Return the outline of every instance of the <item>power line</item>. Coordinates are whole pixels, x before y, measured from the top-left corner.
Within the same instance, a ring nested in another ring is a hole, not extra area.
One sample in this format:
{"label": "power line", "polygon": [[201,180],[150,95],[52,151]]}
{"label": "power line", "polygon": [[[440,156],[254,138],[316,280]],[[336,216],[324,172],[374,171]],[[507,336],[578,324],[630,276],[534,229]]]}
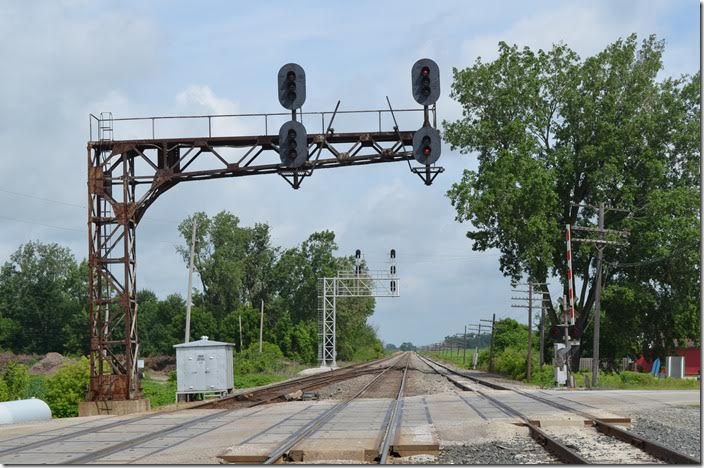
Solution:
{"label": "power line", "polygon": [[[0,189],[0,193],[1,192],[17,196],[29,198],[51,203],[67,206],[78,208],[85,210],[88,209],[86,205],[79,204],[67,202],[55,199],[46,198],[37,196],[30,194],[23,193],[2,189]],[[149,217],[150,220],[166,224],[180,224],[180,222],[159,218]]]}
{"label": "power line", "polygon": [[51,228],[62,230],[77,232],[85,232],[82,230],[76,229],[47,224],[35,221],[24,220],[16,218],[8,217],[0,215],[1,219],[28,224],[38,225]]}

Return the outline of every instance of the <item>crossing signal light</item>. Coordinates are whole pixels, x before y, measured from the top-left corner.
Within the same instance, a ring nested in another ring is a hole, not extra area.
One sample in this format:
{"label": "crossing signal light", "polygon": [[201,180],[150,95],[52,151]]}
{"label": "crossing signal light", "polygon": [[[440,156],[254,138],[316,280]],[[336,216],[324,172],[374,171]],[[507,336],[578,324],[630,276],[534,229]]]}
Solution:
{"label": "crossing signal light", "polygon": [[291,110],[300,108],[305,103],[306,94],[305,73],[303,69],[300,65],[294,63],[290,63],[281,67],[278,74],[278,95],[280,104],[285,108]]}
{"label": "crossing signal light", "polygon": [[412,91],[414,99],[420,104],[424,106],[429,106],[435,103],[440,98],[440,88],[439,67],[432,59],[419,59],[413,66],[411,71],[412,77]]}
{"label": "crossing signal light", "polygon": [[307,133],[305,127],[299,121],[289,121],[283,124],[279,133],[279,152],[281,163],[285,166],[291,168],[297,168],[301,166],[306,162],[308,154],[307,139]]}
{"label": "crossing signal light", "polygon": [[429,126],[425,126],[415,132],[413,139],[413,153],[415,160],[424,165],[434,164],[439,159],[441,152],[441,141],[439,131]]}

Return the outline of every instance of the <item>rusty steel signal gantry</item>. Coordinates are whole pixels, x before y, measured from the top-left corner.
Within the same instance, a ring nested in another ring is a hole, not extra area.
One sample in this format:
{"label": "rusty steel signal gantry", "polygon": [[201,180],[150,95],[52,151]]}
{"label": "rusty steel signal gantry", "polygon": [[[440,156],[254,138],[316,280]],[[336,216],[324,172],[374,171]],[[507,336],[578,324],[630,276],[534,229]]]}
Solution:
{"label": "rusty steel signal gantry", "polygon": [[[414,131],[400,131],[397,125],[390,131],[381,131],[381,117],[384,112],[395,118],[392,110],[358,111],[378,114],[379,126],[378,131],[335,133],[331,126],[335,113],[298,113],[307,116],[320,116],[322,132],[307,134],[308,155],[304,164],[297,168],[286,168],[278,159],[279,134],[270,134],[267,122],[274,116],[283,114],[251,114],[236,116],[185,116],[181,118],[208,120],[208,133],[202,137],[156,138],[155,124],[174,117],[154,117],[113,119],[111,115],[90,116],[91,134],[87,147],[88,172],[89,302],[90,350],[91,374],[87,400],[127,400],[141,398],[142,394],[137,375],[137,358],[139,354],[137,289],[136,282],[136,228],[149,207],[161,195],[181,182],[271,174],[281,175],[294,189],[317,169],[364,165],[407,161],[410,169],[429,185],[443,169],[434,165],[411,166],[414,155],[412,150]],[[229,117],[263,118],[265,125],[264,134],[243,136],[214,136],[210,126],[215,120]],[[117,140],[113,138],[113,125],[128,122],[151,123],[151,136],[139,139]],[[424,126],[429,126],[429,110],[426,106],[420,109],[405,109],[397,112],[424,112]],[[196,160],[201,167],[191,168]],[[97,127],[97,139],[92,133]],[[344,152],[338,145],[346,145]]]}

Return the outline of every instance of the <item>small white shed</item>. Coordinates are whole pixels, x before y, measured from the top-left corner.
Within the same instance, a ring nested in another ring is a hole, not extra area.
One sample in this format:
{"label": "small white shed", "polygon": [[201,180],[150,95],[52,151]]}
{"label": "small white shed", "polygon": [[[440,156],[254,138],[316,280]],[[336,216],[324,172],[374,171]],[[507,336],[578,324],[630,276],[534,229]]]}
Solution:
{"label": "small white shed", "polygon": [[179,395],[200,394],[215,394],[224,395],[230,392],[234,387],[233,356],[234,344],[208,340],[208,336],[202,336],[200,340],[174,345],[176,352],[177,380],[177,400]]}

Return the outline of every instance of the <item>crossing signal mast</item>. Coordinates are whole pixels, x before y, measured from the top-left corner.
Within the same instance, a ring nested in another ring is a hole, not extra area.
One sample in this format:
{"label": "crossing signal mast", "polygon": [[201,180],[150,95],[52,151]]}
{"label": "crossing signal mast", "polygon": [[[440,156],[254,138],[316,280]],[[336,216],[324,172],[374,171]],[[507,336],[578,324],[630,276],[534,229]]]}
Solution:
{"label": "crossing signal mast", "polygon": [[[116,409],[110,402],[125,401],[124,407],[143,411],[146,405],[136,404],[143,398],[137,372],[139,351],[136,267],[136,228],[148,209],[161,195],[181,182],[271,174],[282,176],[295,190],[317,169],[367,165],[403,161],[429,185],[444,168],[434,166],[440,155],[440,135],[430,122],[430,111],[435,122],[435,104],[440,94],[439,69],[433,60],[422,59],[412,66],[412,93],[416,101],[423,106],[423,126],[417,131],[403,131],[399,129],[393,109],[358,111],[342,111],[338,113],[378,116],[378,130],[335,133],[332,124],[339,110],[339,100],[333,112],[301,112],[306,96],[306,75],[302,67],[291,62],[279,69],[277,95],[281,105],[290,112],[290,119],[281,126],[277,135],[269,132],[269,121],[288,113],[266,114],[182,116],[113,118],[112,113],[90,114],[90,137],[87,147],[88,173],[88,270],[90,365],[89,402],[100,402],[101,411],[109,413]],[[233,119],[261,119],[264,131],[253,135],[216,135],[213,125]],[[207,131],[194,135],[161,136],[159,124],[180,120],[184,124],[196,121],[207,123]],[[133,131],[141,125],[149,125],[148,133],[129,139],[117,139],[119,126],[124,124]],[[398,295],[398,281],[394,273],[385,273],[384,284],[390,296]],[[321,119],[320,133],[308,131],[302,121],[303,115]],[[382,129],[382,114],[393,117],[394,126],[392,131]],[[422,109],[403,109],[395,112],[414,113]],[[413,168],[410,161],[415,159],[422,166]],[[364,275],[358,275],[358,284],[363,284]]]}

